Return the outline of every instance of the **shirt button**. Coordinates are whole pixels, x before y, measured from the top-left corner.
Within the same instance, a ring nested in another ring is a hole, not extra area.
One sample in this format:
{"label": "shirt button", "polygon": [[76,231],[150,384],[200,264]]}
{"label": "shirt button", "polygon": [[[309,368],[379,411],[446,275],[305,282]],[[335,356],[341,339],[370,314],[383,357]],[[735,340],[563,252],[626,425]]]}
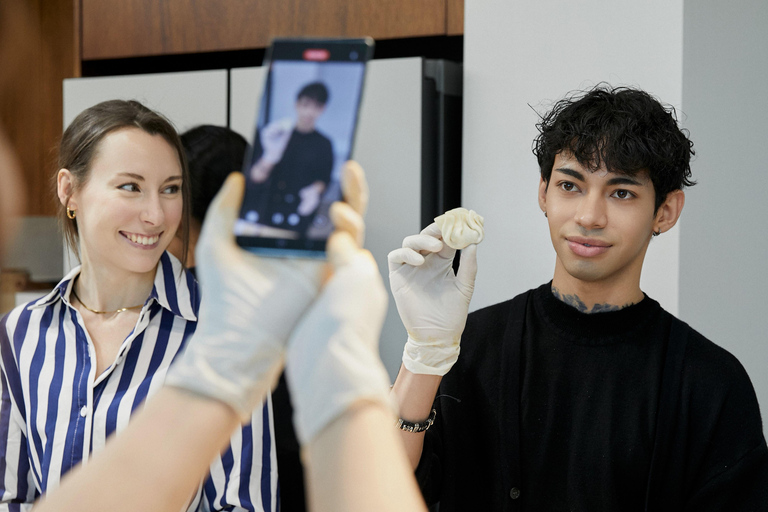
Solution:
{"label": "shirt button", "polygon": [[509,492],[509,494],[510,498],[514,500],[519,498],[520,494],[520,489],[516,487],[512,487]]}
{"label": "shirt button", "polygon": [[82,417],[86,417],[88,410],[87,406],[83,406],[80,410],[80,416]]}

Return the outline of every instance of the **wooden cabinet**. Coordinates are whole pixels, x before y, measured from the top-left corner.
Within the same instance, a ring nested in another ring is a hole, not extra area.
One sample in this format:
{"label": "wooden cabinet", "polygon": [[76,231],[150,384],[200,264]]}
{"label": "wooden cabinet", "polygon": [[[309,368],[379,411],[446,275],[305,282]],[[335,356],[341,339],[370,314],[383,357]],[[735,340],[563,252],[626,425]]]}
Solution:
{"label": "wooden cabinet", "polygon": [[370,36],[376,39],[388,39],[463,34],[463,0],[282,0],[278,1],[240,0],[111,0],[82,0],[82,58],[86,60],[264,48],[274,36],[328,36],[345,37]]}
{"label": "wooden cabinet", "polygon": [[79,75],[78,31],[76,27],[76,8],[79,3],[72,0],[2,0],[0,27],[0,62],[3,68],[0,72],[0,117],[3,127],[16,151],[25,174],[27,191],[27,212],[32,215],[51,215],[55,211],[50,178],[55,168],[55,149],[62,132],[62,80]]}

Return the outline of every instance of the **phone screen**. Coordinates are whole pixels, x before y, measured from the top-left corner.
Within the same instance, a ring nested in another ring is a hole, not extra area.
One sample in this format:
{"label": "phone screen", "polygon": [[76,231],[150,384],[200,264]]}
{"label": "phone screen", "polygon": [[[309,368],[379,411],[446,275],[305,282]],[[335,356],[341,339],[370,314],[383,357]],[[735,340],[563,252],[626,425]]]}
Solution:
{"label": "phone screen", "polygon": [[365,66],[372,54],[372,41],[368,39],[349,40],[275,40],[269,50],[266,61],[269,67],[251,148],[242,167],[246,178],[246,190],[239,218],[234,226],[238,245],[255,252],[280,256],[324,257],[326,241],[333,229],[327,213],[332,202],[341,199],[340,180],[341,168],[351,155],[365,73]]}

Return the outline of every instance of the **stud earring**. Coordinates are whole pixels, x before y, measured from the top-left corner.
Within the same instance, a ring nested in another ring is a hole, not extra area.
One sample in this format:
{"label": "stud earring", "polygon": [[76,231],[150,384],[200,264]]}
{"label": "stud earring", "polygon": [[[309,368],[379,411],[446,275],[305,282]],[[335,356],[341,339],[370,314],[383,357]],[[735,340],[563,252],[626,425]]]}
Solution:
{"label": "stud earring", "polygon": [[76,210],[73,210],[68,207],[66,209],[66,214],[69,219],[74,220],[76,217]]}

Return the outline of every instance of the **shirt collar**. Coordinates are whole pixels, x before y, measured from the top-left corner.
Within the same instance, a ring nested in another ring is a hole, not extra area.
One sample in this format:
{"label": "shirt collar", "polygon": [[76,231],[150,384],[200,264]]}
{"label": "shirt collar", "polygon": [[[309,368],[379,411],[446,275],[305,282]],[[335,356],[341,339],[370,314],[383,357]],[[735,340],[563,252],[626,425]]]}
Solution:
{"label": "shirt collar", "polygon": [[[153,299],[164,308],[189,321],[196,321],[200,300],[200,296],[197,283],[191,274],[183,269],[179,260],[166,251],[161,257],[157,267],[153,288],[147,303]],[[70,271],[56,286],[51,292],[29,305],[27,309],[36,309],[50,305],[60,299],[68,304],[74,279],[78,276],[82,267],[78,266]]]}
{"label": "shirt collar", "polygon": [[200,300],[198,285],[191,273],[184,270],[179,260],[166,251],[162,255],[158,265],[153,289],[149,299],[154,299],[162,306],[175,314],[189,321],[196,321]]}

